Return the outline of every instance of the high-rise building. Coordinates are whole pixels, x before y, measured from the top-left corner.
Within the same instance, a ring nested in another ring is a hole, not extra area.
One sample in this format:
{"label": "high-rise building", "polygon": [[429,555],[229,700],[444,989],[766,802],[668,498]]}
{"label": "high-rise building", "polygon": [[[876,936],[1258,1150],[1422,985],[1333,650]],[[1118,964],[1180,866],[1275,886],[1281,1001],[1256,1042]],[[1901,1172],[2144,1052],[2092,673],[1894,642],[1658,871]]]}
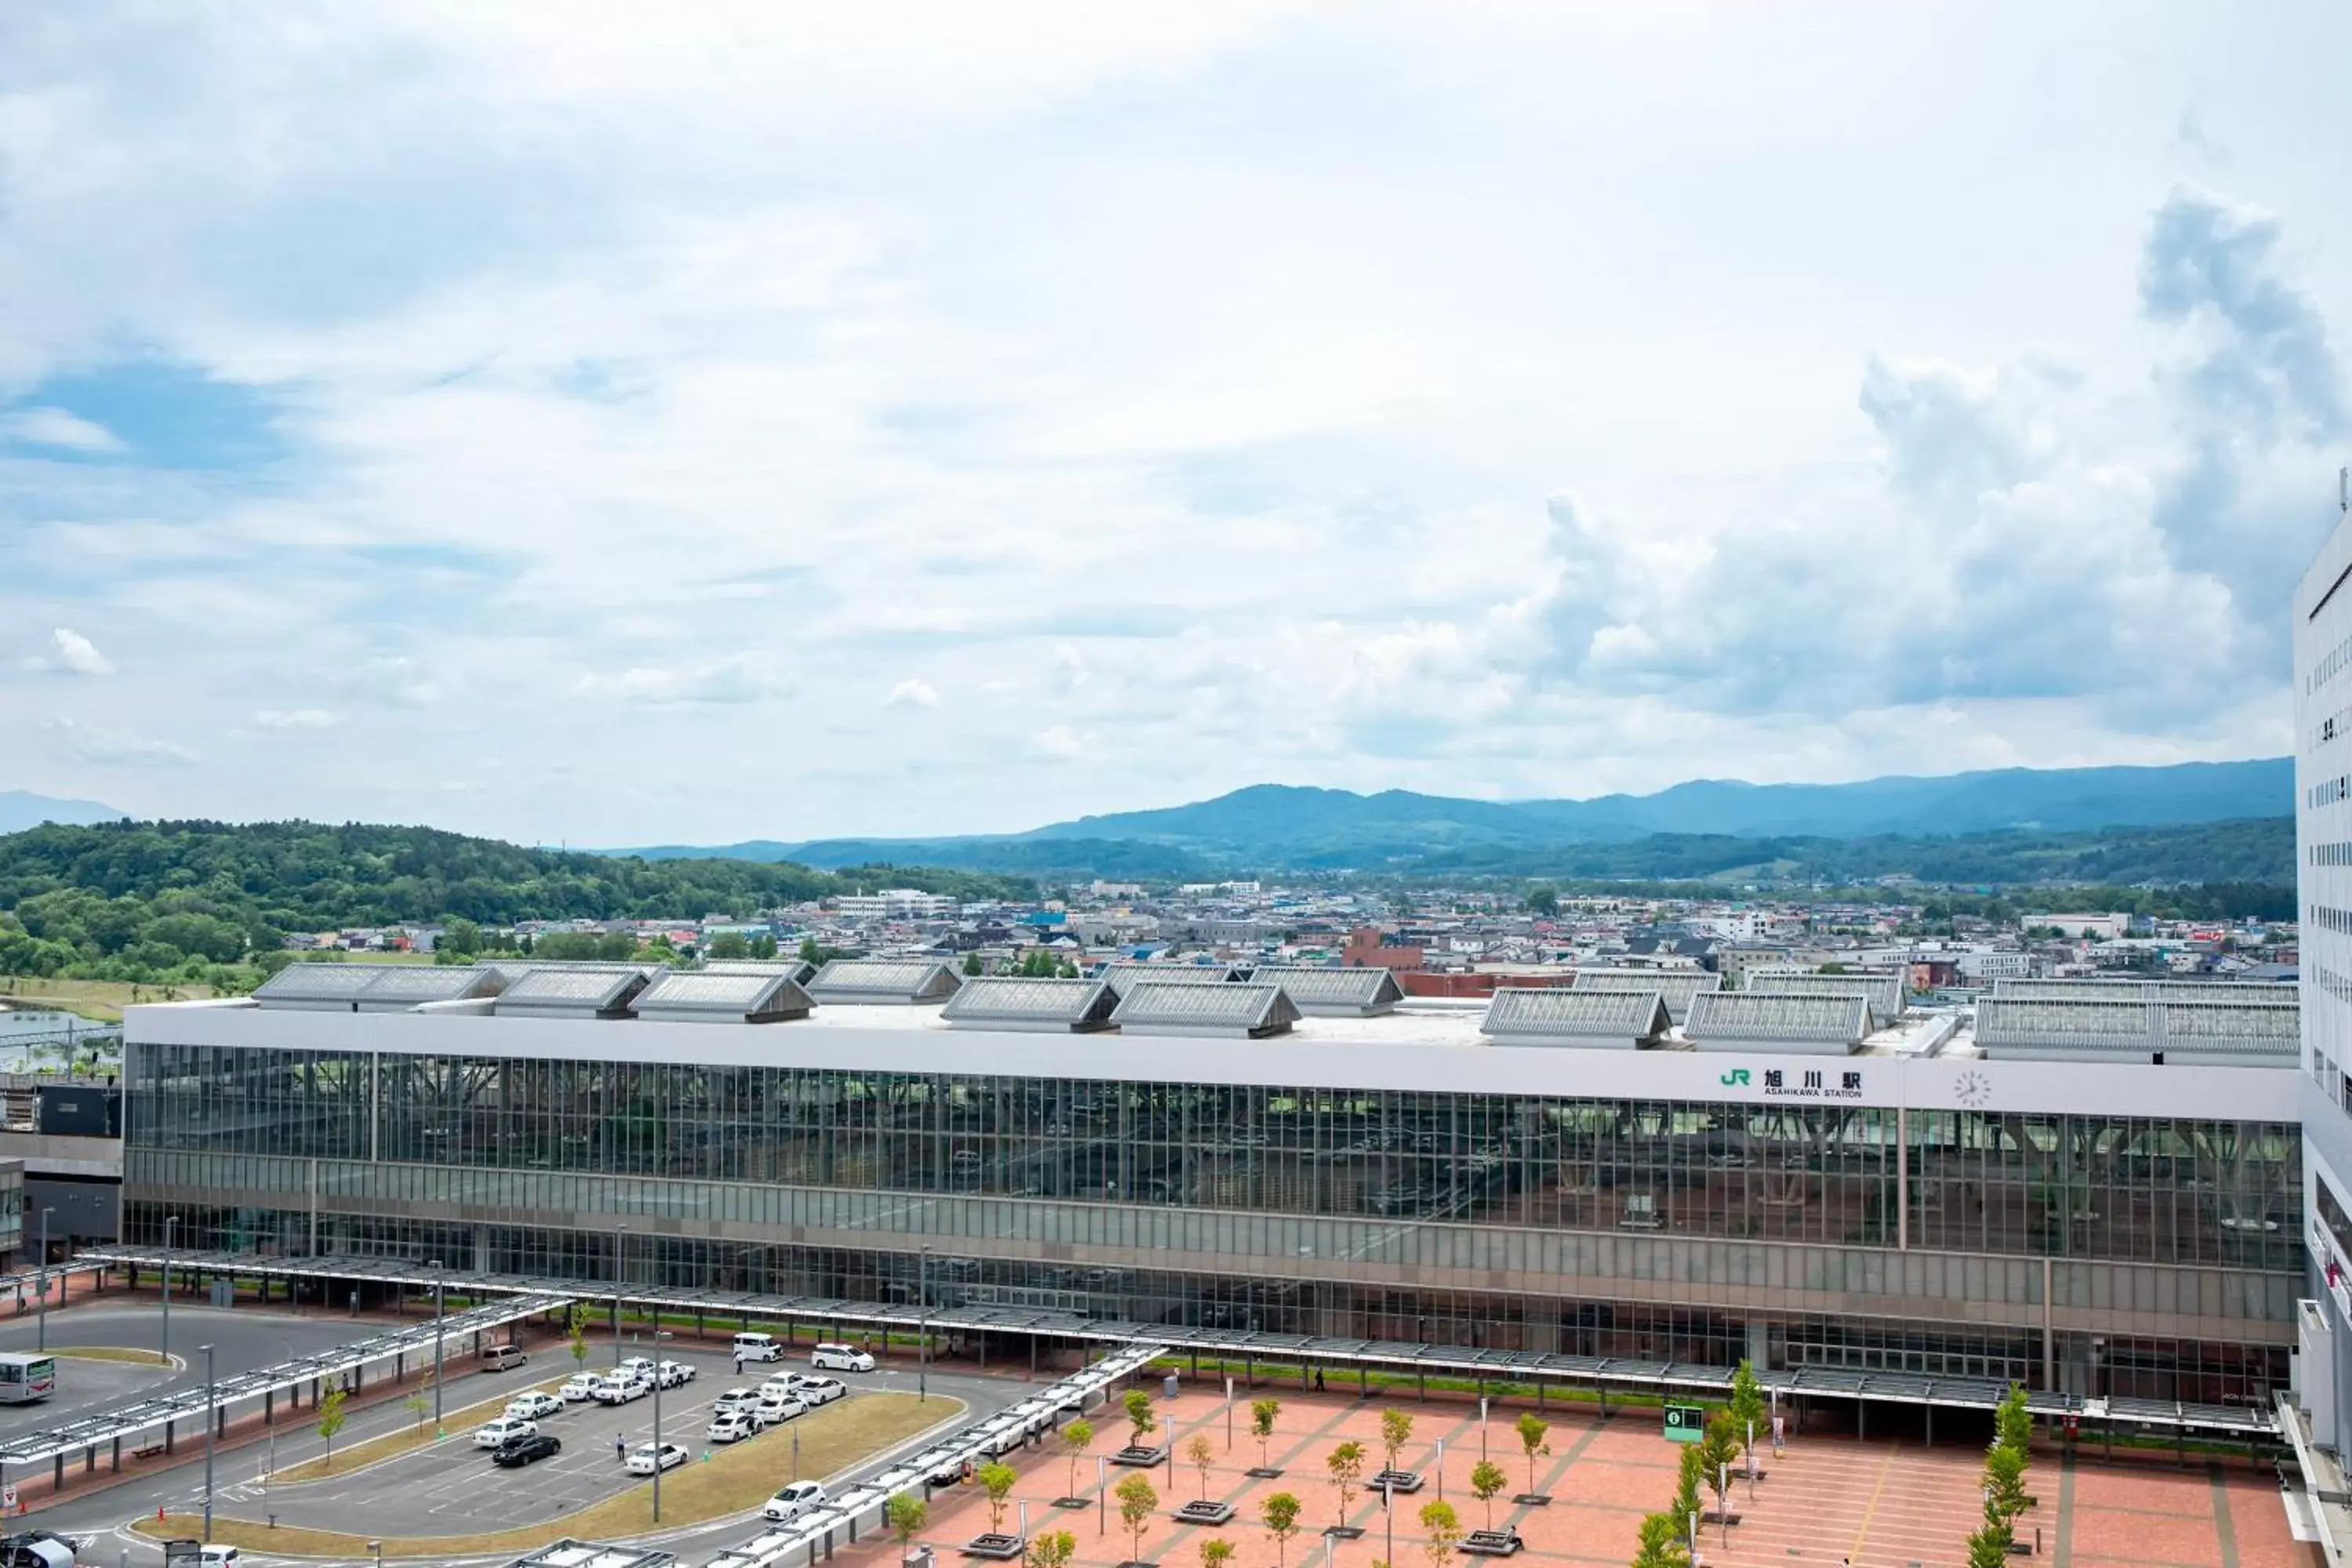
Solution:
{"label": "high-rise building", "polygon": [[2340,1414],[2352,1411],[2352,514],[2342,518],[2305,574],[2294,599],[2293,654],[2295,699],[2297,879],[2305,1080],[2303,1127],[2310,1309],[2299,1316],[2303,1365],[2303,1400],[2318,1442],[2335,1447]]}

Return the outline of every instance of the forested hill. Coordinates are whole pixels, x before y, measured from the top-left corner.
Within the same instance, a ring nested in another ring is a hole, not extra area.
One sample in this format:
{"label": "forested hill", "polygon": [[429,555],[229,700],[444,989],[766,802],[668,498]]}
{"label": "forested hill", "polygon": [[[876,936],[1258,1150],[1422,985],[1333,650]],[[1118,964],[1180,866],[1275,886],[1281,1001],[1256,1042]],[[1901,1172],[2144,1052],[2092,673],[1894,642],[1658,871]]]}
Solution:
{"label": "forested hill", "polygon": [[461,918],[489,925],[532,919],[697,917],[709,912],[740,913],[865,887],[909,886],[970,898],[1034,895],[1027,880],[971,872],[902,867],[850,868],[826,873],[795,864],[714,859],[643,860],[531,848],[422,827],[289,822],[241,825],[185,821],[44,826],[0,837],[0,912],[60,891],[197,910],[249,930],[295,931]]}

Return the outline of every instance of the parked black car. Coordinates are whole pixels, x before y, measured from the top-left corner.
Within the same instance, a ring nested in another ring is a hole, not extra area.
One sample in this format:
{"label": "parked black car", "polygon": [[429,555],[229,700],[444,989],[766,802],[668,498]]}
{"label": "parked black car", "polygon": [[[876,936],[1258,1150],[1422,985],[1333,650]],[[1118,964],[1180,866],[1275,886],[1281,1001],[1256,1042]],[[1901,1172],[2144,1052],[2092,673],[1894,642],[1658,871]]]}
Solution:
{"label": "parked black car", "polygon": [[538,1432],[524,1435],[509,1440],[494,1450],[492,1456],[494,1463],[502,1468],[520,1468],[561,1452],[561,1440],[549,1433]]}

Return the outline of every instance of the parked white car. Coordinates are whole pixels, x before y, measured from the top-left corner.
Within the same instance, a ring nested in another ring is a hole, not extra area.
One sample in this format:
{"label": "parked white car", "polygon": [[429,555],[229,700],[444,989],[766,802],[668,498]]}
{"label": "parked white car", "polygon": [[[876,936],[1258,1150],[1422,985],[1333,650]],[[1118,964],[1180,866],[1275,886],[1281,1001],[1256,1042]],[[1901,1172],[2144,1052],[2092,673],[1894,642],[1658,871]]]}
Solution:
{"label": "parked white car", "polygon": [[656,1363],[652,1358],[638,1356],[627,1358],[617,1364],[615,1371],[649,1377],[654,1374]]}
{"label": "parked white car", "polygon": [[713,1407],[716,1412],[740,1411],[748,1412],[757,1405],[761,1394],[759,1389],[744,1386],[735,1386],[723,1391],[715,1400]]}
{"label": "parked white car", "polygon": [[561,1414],[566,1405],[563,1398],[539,1391],[531,1391],[517,1396],[509,1402],[504,1412],[506,1416],[527,1420],[532,1420]]}
{"label": "parked white car", "polygon": [[650,1443],[638,1446],[628,1454],[625,1467],[629,1474],[653,1475],[656,1468],[666,1470],[685,1463],[688,1457],[687,1450],[678,1445],[667,1442],[661,1444],[658,1450]]}
{"label": "parked white car", "polygon": [[872,1355],[845,1343],[824,1342],[814,1346],[810,1363],[813,1369],[857,1373],[869,1373],[875,1370],[876,1363]]}
{"label": "parked white car", "polygon": [[559,1390],[562,1400],[568,1403],[582,1403],[593,1401],[603,1379],[596,1374],[583,1373],[567,1378]]}
{"label": "parked white car", "polygon": [[496,1448],[511,1439],[534,1434],[539,1430],[535,1421],[502,1415],[490,1421],[477,1428],[474,1436],[474,1447],[484,1448]]}
{"label": "parked white car", "polygon": [[713,1443],[731,1443],[755,1435],[762,1428],[757,1416],[750,1411],[740,1409],[719,1410],[714,1414],[706,1429],[706,1437]]}
{"label": "parked white car", "polygon": [[675,1387],[692,1381],[698,1373],[693,1364],[667,1360],[658,1363],[656,1375],[663,1388]]}
{"label": "parked white car", "polygon": [[827,1501],[827,1494],[822,1483],[811,1480],[791,1483],[781,1489],[761,1507],[764,1518],[772,1521],[786,1522],[815,1510]]}
{"label": "parked white car", "polygon": [[772,1426],[805,1414],[808,1407],[793,1394],[771,1389],[763,1391],[753,1411],[755,1418],[764,1426]]}
{"label": "parked white car", "polygon": [[653,1386],[650,1379],[623,1374],[609,1375],[598,1383],[593,1394],[594,1401],[603,1405],[618,1405],[650,1394]]}
{"label": "parked white car", "polygon": [[772,1362],[782,1358],[784,1347],[772,1334],[748,1331],[733,1336],[732,1353],[738,1361]]}
{"label": "parked white car", "polygon": [[835,1378],[797,1377],[794,1385],[794,1394],[811,1409],[845,1396],[847,1392],[846,1385]]}

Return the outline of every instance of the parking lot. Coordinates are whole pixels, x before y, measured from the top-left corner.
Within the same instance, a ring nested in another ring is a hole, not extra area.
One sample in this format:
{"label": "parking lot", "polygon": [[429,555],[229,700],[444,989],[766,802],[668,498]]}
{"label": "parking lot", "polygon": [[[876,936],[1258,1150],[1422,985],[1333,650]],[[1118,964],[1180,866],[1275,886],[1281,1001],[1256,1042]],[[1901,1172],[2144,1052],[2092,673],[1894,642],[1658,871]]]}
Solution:
{"label": "parking lot", "polygon": [[[398,1536],[471,1534],[549,1522],[646,1482],[625,1469],[623,1452],[654,1438],[654,1401],[649,1395],[621,1406],[572,1403],[540,1425],[562,1443],[562,1452],[517,1469],[499,1468],[471,1439],[472,1427],[499,1414],[502,1405],[488,1405],[448,1423],[448,1438],[349,1475],[265,1488],[258,1504],[288,1525]],[[665,1358],[693,1365],[698,1375],[688,1384],[662,1391],[660,1414],[663,1439],[687,1448],[689,1466],[719,1450],[703,1436],[716,1399],[730,1387],[757,1388],[763,1376],[809,1370],[805,1358],[748,1365],[738,1381],[727,1354],[665,1347]],[[541,1353],[501,1391],[488,1374],[467,1379],[464,1386],[468,1401],[551,1386],[574,1369],[571,1357]],[[795,1479],[795,1420],[742,1442],[769,1456],[776,1486]],[[1020,1396],[1020,1384],[958,1378],[936,1380],[976,1410],[993,1409]],[[909,1392],[914,1380],[902,1372],[837,1374],[851,1389],[845,1405],[879,1389]],[[604,1371],[611,1363],[592,1356],[587,1370]]]}

